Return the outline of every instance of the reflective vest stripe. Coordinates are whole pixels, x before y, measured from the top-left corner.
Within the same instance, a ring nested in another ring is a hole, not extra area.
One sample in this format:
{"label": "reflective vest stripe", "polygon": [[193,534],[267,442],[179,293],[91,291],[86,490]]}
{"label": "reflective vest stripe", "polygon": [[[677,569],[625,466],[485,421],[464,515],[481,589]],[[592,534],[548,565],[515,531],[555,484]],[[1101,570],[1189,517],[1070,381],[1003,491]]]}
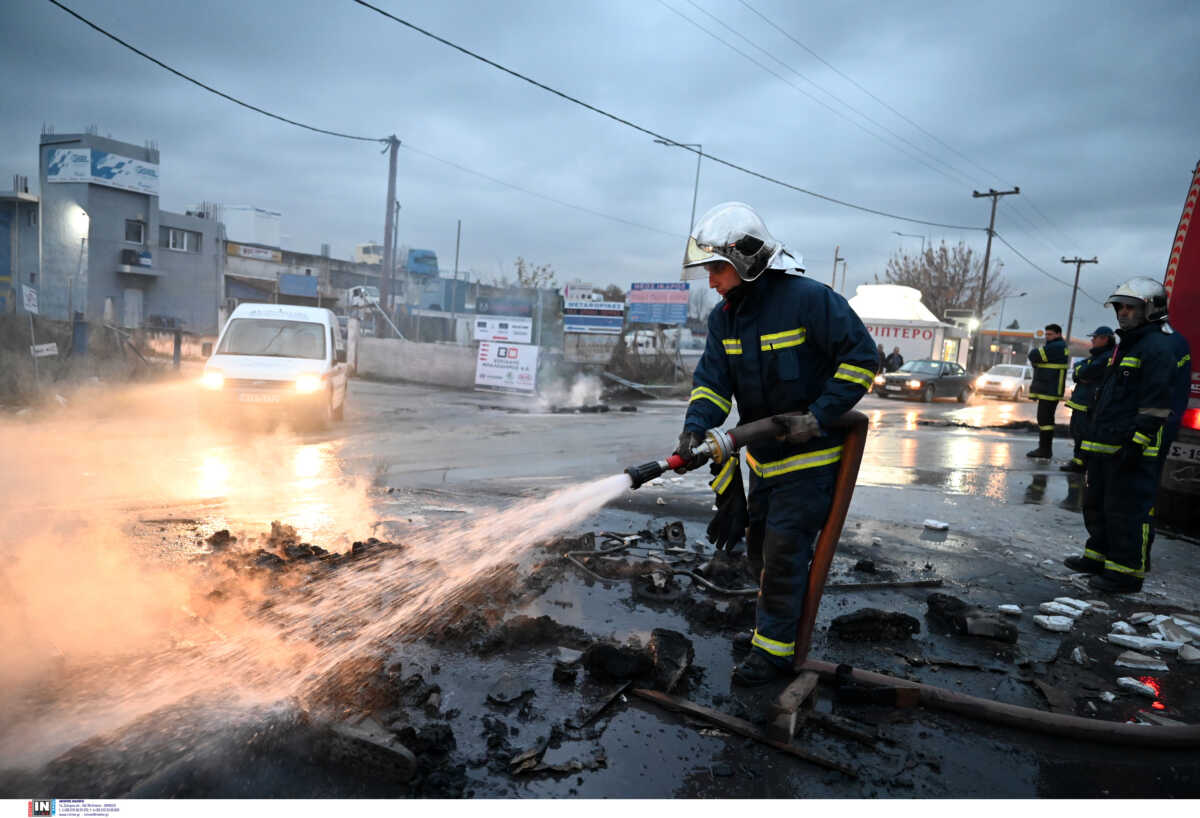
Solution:
{"label": "reflective vest stripe", "polygon": [[1142,538],[1141,549],[1140,566],[1136,568],[1123,565],[1107,559],[1105,561],[1105,569],[1139,578],[1144,578],[1146,561],[1150,538],[1150,523],[1143,523],[1141,527]]}
{"label": "reflective vest stripe", "polygon": [[1048,369],[1065,370],[1068,368],[1068,364],[1064,363],[1060,364],[1050,363],[1034,363],[1035,368],[1039,368]]}
{"label": "reflective vest stripe", "polygon": [[1029,399],[1058,401],[1062,398],[1061,394],[1057,395],[1049,395],[1038,393],[1030,393]]}
{"label": "reflective vest stripe", "polygon": [[759,463],[751,454],[747,453],[747,463],[756,475],[765,479],[778,476],[795,471],[822,466],[837,462],[841,459],[843,448],[842,444],[832,448],[799,454],[776,461],[764,463]]}
{"label": "reflective vest stripe", "polygon": [[875,373],[865,368],[856,366],[846,363],[841,363],[833,378],[856,383],[867,389],[871,389]]}
{"label": "reflective vest stripe", "polygon": [[722,494],[728,489],[732,482],[733,475],[735,469],[740,467],[740,462],[736,455],[729,458],[713,480],[709,484],[710,488],[718,495]]}
{"label": "reflective vest stripe", "polygon": [[1092,559],[1097,561],[1104,562],[1106,559],[1105,555],[1090,549],[1085,549],[1084,554],[1085,558]]}
{"label": "reflective vest stripe", "polygon": [[723,339],[722,342],[724,349],[727,355],[742,355],[742,345],[740,339],[734,339]]}
{"label": "reflective vest stripe", "polygon": [[1141,432],[1134,432],[1132,439],[1135,443],[1145,446],[1149,445],[1153,440],[1147,435]]}
{"label": "reflective vest stripe", "polygon": [[761,350],[766,351],[796,346],[804,343],[806,339],[806,328],[802,327],[794,329],[760,336]]}
{"label": "reflective vest stripe", "polygon": [[1041,431],[1054,431],[1055,427],[1052,423],[1049,425],[1039,425],[1038,428]]}
{"label": "reflective vest stripe", "polygon": [[752,645],[761,649],[772,655],[780,657],[787,657],[794,656],[795,650],[795,642],[787,643],[781,642],[765,637],[756,630],[752,638]]}
{"label": "reflective vest stripe", "polygon": [[1133,356],[1127,356],[1121,360],[1118,365],[1123,367],[1140,368],[1142,365],[1141,359]]}
{"label": "reflective vest stripe", "polygon": [[1116,444],[1108,444],[1085,440],[1081,444],[1081,450],[1091,452],[1106,454],[1113,454],[1120,450],[1120,446]]}
{"label": "reflective vest stripe", "polygon": [[729,399],[723,397],[711,389],[704,387],[696,387],[691,394],[690,401],[694,401],[700,399],[705,399],[711,401],[726,413],[730,412],[732,404]]}
{"label": "reflective vest stripe", "polygon": [[1177,363],[1177,368],[1182,368],[1185,364],[1190,363],[1191,359],[1190,354],[1185,354]]}
{"label": "reflective vest stripe", "polygon": [[1084,405],[1075,402],[1071,400],[1066,400],[1065,405],[1075,411],[1084,412],[1088,412],[1088,407]]}

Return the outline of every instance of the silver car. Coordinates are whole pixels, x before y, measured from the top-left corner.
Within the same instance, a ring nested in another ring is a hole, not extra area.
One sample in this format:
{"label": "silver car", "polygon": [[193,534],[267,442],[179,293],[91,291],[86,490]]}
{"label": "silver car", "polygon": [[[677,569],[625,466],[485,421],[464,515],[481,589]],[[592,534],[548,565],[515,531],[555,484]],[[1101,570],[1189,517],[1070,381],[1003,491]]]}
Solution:
{"label": "silver car", "polygon": [[1033,367],[1014,364],[1000,364],[994,366],[976,380],[976,392],[980,395],[989,395],[1015,401],[1025,398],[1029,393],[1033,375]]}

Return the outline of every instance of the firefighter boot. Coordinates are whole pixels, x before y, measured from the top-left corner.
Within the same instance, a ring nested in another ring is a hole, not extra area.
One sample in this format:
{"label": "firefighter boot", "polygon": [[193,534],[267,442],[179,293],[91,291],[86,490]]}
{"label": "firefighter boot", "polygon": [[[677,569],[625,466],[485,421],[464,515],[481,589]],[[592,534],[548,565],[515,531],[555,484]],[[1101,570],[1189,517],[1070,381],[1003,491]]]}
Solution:
{"label": "firefighter boot", "polygon": [[1033,458],[1050,459],[1052,456],[1052,450],[1053,430],[1039,430],[1039,442],[1037,448],[1026,453],[1027,457]]}
{"label": "firefighter boot", "polygon": [[752,650],[748,656],[733,670],[733,683],[748,687],[756,687],[776,681],[792,675],[789,667],[773,662],[763,653],[757,650]]}
{"label": "firefighter boot", "polygon": [[1090,577],[1088,581],[1091,588],[1101,592],[1114,594],[1129,593],[1136,593],[1142,591],[1143,579],[1134,576],[1112,571],[1106,571],[1097,576]]}
{"label": "firefighter boot", "polygon": [[1104,572],[1104,564],[1102,561],[1093,559],[1085,556],[1072,556],[1063,560],[1063,564],[1073,571],[1080,573],[1085,573],[1099,575]]}

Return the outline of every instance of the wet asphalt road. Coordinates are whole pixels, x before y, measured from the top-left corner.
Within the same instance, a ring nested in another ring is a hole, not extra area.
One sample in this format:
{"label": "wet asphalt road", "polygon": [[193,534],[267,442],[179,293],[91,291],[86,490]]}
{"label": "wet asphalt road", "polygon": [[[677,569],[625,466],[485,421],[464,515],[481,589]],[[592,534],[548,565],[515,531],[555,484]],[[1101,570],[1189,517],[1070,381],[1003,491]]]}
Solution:
{"label": "wet asphalt road", "polygon": [[[929,713],[841,712],[879,726],[886,739],[871,749],[811,731],[801,744],[862,770],[857,781],[830,773],[633,700],[615,704],[599,737],[550,751],[559,762],[602,750],[606,767],[569,776],[518,779],[487,772],[483,718],[506,718],[521,749],[605,691],[587,680],[568,691],[549,682],[552,650],[533,649],[480,659],[421,642],[396,646],[395,657],[441,685],[444,710],[457,709],[455,762],[464,764],[468,791],[477,796],[529,796],[920,797],[1198,794],[1200,763],[1168,753],[1141,751],[1135,761],[1118,748],[1087,747]],[[402,541],[405,527],[485,514],[496,506],[610,474],[670,452],[682,421],[684,401],[632,401],[638,411],[556,415],[522,397],[354,381],[344,424],[329,432],[271,436],[271,449],[291,489],[240,508],[220,496],[240,469],[244,436],[192,449],[172,467],[196,483],[159,503],[141,493],[129,529],[134,537],[170,541],[173,527],[145,523],[171,518],[192,520],[178,543],[220,528],[262,530],[272,519],[291,520],[315,543],[366,537],[340,514],[302,516],[338,487],[354,480],[389,532]],[[1060,559],[1079,552],[1085,535],[1077,509],[1079,483],[1057,469],[1070,453],[1060,438],[1053,463],[1026,459],[1035,434],[990,428],[1034,419],[1033,404],[986,400],[911,403],[868,396],[860,403],[872,430],[831,582],[871,579],[851,570],[857,559],[871,559],[897,579],[943,578],[946,591],[983,607],[1013,601],[1027,608],[1061,595],[1086,596],[1065,583]],[[1038,630],[1023,616],[1017,656],[928,630],[923,589],[826,594],[812,654],[1043,710],[1047,703],[1030,683],[1057,662],[1065,640]],[[726,633],[696,630],[677,611],[633,599],[628,585],[602,585],[569,569],[514,613],[542,615],[621,642],[667,626],[691,637],[702,673],[689,690],[689,698],[728,711],[755,712],[765,700],[730,687],[728,671],[737,660]],[[315,775],[310,763],[283,756],[266,770],[189,776],[185,785],[145,794],[314,796],[403,795],[403,788],[345,773]],[[567,533],[656,530],[669,520],[683,520],[690,544],[702,537],[712,500],[705,470],[626,494]],[[1191,604],[1200,597],[1193,545],[1161,537],[1155,548],[1155,569],[1137,606]],[[829,637],[825,627],[835,615],[868,606],[906,612],[923,621],[922,632],[907,644],[848,644]],[[536,691],[530,713],[499,712],[484,702],[490,684],[502,673],[522,675]],[[1164,697],[1169,711],[1198,718],[1195,685],[1177,688],[1186,702]],[[949,532],[934,535],[921,525],[929,517],[949,523]]]}

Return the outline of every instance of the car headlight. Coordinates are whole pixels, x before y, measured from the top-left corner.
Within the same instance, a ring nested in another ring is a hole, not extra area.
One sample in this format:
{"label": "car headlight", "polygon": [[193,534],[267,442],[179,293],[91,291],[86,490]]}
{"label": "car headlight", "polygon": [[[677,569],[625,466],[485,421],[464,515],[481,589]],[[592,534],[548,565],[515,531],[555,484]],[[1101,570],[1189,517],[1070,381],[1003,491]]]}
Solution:
{"label": "car headlight", "polygon": [[201,377],[200,382],[201,386],[210,390],[219,390],[223,388],[224,382],[224,376],[220,371],[214,370],[206,370]]}
{"label": "car headlight", "polygon": [[907,382],[908,387],[912,389],[919,389],[923,384],[921,380],[912,379]]}
{"label": "car headlight", "polygon": [[874,377],[874,383],[877,385],[883,385],[885,382],[885,377],[881,374]]}
{"label": "car headlight", "polygon": [[296,391],[301,394],[308,394],[318,391],[322,386],[322,382],[320,376],[312,374],[304,374],[299,377],[296,382]]}
{"label": "car headlight", "polygon": [[976,379],[975,384],[976,388],[980,388],[985,385],[986,381],[986,376],[981,375]]}

